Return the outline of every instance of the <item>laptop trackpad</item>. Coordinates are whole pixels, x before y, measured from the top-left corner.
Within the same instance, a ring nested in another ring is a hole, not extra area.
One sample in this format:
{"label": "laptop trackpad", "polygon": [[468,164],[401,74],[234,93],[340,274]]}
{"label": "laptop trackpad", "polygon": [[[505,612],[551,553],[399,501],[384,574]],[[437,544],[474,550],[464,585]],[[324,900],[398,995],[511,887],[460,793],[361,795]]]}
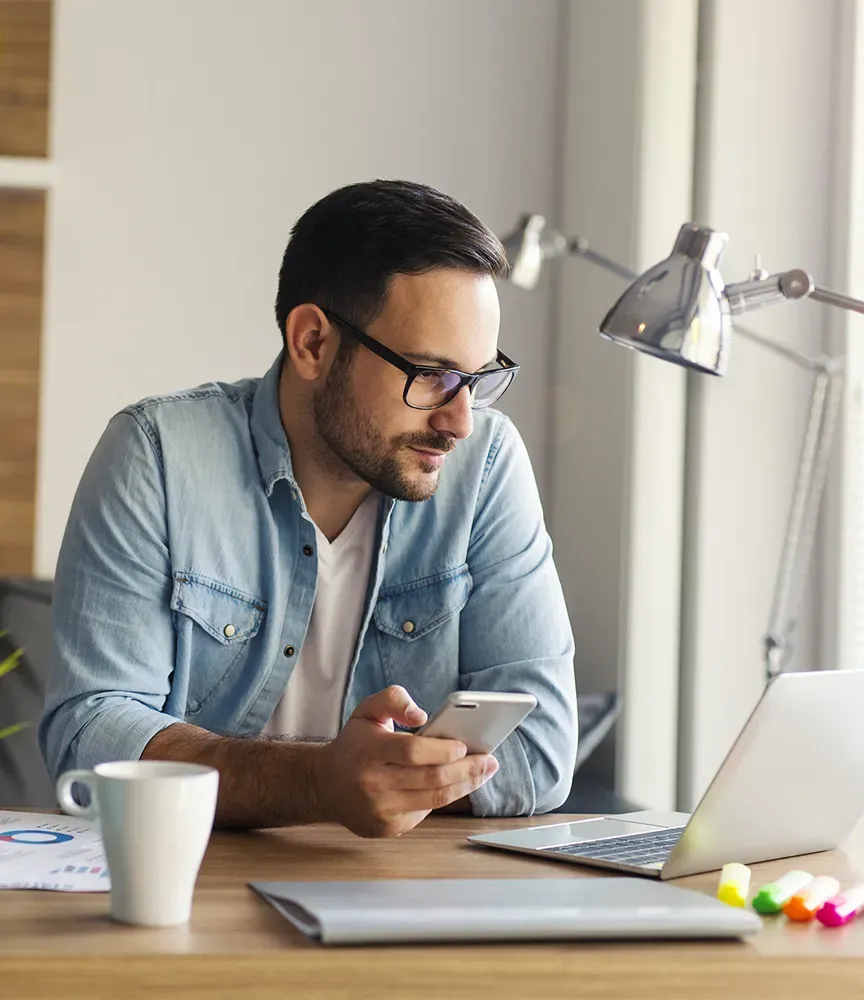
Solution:
{"label": "laptop trackpad", "polygon": [[654,832],[667,828],[662,826],[610,818],[598,818],[539,827],[531,827],[513,830],[476,835],[468,838],[473,842],[525,848],[541,849],[613,837],[631,836],[635,834]]}

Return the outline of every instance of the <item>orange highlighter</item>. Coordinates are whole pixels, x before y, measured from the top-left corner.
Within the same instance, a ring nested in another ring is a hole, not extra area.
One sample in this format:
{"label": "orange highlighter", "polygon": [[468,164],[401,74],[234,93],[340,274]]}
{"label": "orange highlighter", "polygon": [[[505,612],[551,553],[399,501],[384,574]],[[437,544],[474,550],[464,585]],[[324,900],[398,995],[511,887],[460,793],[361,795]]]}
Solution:
{"label": "orange highlighter", "polygon": [[840,885],[838,879],[828,876],[818,876],[785,903],[782,910],[790,920],[805,922],[812,920],[826,902],[839,893]]}

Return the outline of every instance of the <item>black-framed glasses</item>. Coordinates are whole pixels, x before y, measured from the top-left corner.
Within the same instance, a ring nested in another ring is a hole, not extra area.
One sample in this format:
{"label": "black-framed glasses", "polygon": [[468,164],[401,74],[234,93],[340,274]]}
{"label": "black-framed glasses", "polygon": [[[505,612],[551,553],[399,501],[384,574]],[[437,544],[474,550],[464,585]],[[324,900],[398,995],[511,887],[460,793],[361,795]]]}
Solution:
{"label": "black-framed glasses", "polygon": [[459,370],[425,365],[416,365],[327,309],[322,309],[327,318],[345,330],[363,346],[404,373],[406,377],[403,400],[407,406],[417,409],[429,410],[441,407],[453,400],[463,387],[469,387],[472,409],[486,408],[498,400],[510,385],[521,367],[499,350],[496,359],[500,367],[473,373],[467,373]]}

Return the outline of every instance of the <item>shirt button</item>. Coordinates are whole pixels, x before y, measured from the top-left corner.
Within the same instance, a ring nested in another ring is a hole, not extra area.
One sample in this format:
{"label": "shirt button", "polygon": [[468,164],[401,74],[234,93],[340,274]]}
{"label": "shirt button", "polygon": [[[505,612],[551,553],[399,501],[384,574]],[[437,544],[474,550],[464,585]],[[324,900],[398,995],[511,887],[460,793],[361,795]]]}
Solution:
{"label": "shirt button", "polygon": [[236,629],[233,624],[226,624],[223,630],[224,635],[229,638],[235,636]]}
{"label": "shirt button", "polygon": [[292,645],[286,645],[283,650],[284,657],[290,657],[294,655],[295,650]]}
{"label": "shirt button", "polygon": [[314,551],[312,547],[308,545],[304,545],[302,550],[304,555],[308,556],[312,556]]}
{"label": "shirt button", "polygon": [[415,624],[411,621],[405,621],[402,626],[402,630],[407,634],[413,633],[415,629]]}

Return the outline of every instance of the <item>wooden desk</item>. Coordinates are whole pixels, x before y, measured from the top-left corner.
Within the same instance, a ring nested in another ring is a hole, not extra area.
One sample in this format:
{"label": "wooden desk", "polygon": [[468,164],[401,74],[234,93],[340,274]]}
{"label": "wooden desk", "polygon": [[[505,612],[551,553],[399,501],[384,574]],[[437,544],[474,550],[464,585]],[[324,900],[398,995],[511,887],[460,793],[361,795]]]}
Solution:
{"label": "wooden desk", "polygon": [[[464,836],[486,829],[562,821],[570,817],[493,821],[462,818],[433,818],[397,841],[363,841],[339,828],[323,826],[249,833],[215,833],[202,866],[190,925],[171,929],[140,929],[116,924],[108,918],[108,894],[69,894],[45,892],[0,892],[0,999],[59,997],[68,1000],[172,998],[219,1000],[269,996],[299,1000],[445,997],[449,1000],[568,997],[686,998],[739,997],[749,1000],[860,997],[864,991],[864,917],[837,931],[772,919],[761,934],[746,942],[584,943],[326,948],[307,940],[246,886],[249,880],[342,879],[445,877],[584,877],[601,871],[468,846]],[[847,851],[811,856],[799,865],[819,874],[835,874],[843,884],[860,880],[859,858],[864,856],[853,841]],[[754,866],[754,883],[766,881],[795,866],[789,860]],[[712,873],[679,882],[713,894],[717,875]]]}

